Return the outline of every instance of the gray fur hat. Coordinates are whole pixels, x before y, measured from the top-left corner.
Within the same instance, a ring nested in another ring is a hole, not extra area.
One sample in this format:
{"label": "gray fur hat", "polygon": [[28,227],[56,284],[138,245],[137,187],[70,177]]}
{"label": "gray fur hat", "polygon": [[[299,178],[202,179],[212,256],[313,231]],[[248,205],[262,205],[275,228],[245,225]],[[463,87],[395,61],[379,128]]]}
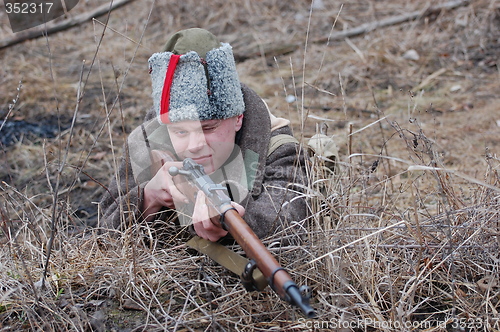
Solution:
{"label": "gray fur hat", "polygon": [[225,119],[242,114],[245,109],[239,78],[237,73],[231,46],[226,43],[221,43],[208,31],[201,29],[187,29],[173,35],[166,44],[164,52],[156,53],[150,57],[149,64],[152,83],[152,94],[154,107],[161,123],[171,123],[189,120],[200,120]]}

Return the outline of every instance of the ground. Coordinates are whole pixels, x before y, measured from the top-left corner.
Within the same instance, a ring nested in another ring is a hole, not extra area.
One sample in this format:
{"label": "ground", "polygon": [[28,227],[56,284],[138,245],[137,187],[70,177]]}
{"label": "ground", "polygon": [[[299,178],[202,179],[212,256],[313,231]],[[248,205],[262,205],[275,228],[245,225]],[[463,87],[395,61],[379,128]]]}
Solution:
{"label": "ground", "polygon": [[[335,0],[187,1],[177,4],[133,1],[105,15],[66,30],[0,49],[0,157],[4,166],[0,171],[1,218],[0,303],[0,327],[5,330],[246,330],[318,330],[332,328],[331,322],[357,322],[360,328],[400,330],[394,323],[427,324],[434,331],[468,328],[472,330],[499,330],[498,248],[499,147],[500,37],[500,4],[494,0],[444,2],[355,0],[344,3]],[[235,277],[206,258],[187,251],[180,239],[172,239],[157,247],[131,231],[120,241],[99,235],[97,203],[118,166],[125,137],[139,124],[152,103],[147,61],[175,31],[194,26],[205,28],[233,46],[240,80],[259,93],[275,115],[291,119],[294,135],[304,144],[325,122],[340,151],[341,176],[319,197],[321,208],[315,218],[323,222],[309,230],[310,242],[299,248],[291,246],[275,251],[297,279],[312,286],[318,319],[306,321],[270,291],[259,294],[246,294]],[[93,0],[82,2],[55,23],[90,11],[108,2]],[[405,20],[347,36],[337,37],[368,23],[406,16]],[[52,226],[57,230],[49,259],[47,288],[39,288]],[[6,13],[0,12],[0,40],[14,37]]]}

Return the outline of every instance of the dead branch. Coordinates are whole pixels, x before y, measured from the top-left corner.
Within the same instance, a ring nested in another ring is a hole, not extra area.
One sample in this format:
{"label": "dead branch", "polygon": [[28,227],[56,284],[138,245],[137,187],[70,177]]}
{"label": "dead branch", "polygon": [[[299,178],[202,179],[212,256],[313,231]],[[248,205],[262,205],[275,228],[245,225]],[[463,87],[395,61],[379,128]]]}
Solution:
{"label": "dead branch", "polygon": [[13,36],[0,41],[0,49],[6,48],[24,41],[37,38],[42,36],[47,35],[68,29],[75,26],[79,25],[96,17],[102,16],[115,9],[134,1],[135,0],[119,0],[111,2],[110,4],[105,4],[98,7],[92,11],[80,14],[69,18],[59,22],[48,22],[47,24],[41,25],[37,28],[24,31],[17,33]]}
{"label": "dead branch", "polygon": [[441,5],[428,7],[424,9],[397,16],[390,17],[379,21],[370,22],[357,27],[340,32],[334,33],[329,36],[318,39],[313,42],[317,43],[322,43],[333,40],[340,40],[370,32],[378,28],[400,24],[412,20],[428,16],[432,14],[441,12],[443,10],[449,10],[470,4],[470,0],[456,0],[447,2]]}

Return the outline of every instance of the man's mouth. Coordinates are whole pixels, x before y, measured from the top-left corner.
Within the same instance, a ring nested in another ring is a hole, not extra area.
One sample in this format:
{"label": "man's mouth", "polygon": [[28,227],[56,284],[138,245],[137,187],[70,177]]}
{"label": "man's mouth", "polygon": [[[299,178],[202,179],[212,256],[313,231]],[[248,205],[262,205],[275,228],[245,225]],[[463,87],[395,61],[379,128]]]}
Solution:
{"label": "man's mouth", "polygon": [[204,156],[193,158],[192,158],[196,163],[201,164],[205,164],[211,160],[211,155],[206,155],[208,156]]}

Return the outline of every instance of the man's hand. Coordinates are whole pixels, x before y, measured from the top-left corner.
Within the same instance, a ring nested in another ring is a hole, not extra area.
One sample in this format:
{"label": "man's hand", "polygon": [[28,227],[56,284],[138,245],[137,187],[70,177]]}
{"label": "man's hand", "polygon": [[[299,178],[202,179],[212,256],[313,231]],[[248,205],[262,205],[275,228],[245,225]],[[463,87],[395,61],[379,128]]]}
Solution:
{"label": "man's hand", "polygon": [[155,175],[146,185],[144,189],[144,198],[142,211],[147,220],[151,219],[153,214],[159,211],[163,207],[175,208],[175,204],[180,202],[185,203],[189,202],[187,198],[176,186],[172,177],[168,171],[170,167],[174,166],[179,168],[183,166],[181,162],[168,161],[164,163],[161,168],[157,171]]}
{"label": "man's hand", "polygon": [[[194,228],[198,236],[207,240],[214,242],[225,236],[228,232],[222,228],[221,224],[218,222],[218,215],[210,217],[210,210],[207,204],[206,198],[205,194],[200,190],[197,195],[196,200],[195,206],[192,218]],[[236,210],[240,216],[243,216],[246,210],[240,205],[232,201],[232,205]],[[211,221],[215,218],[217,221]]]}

